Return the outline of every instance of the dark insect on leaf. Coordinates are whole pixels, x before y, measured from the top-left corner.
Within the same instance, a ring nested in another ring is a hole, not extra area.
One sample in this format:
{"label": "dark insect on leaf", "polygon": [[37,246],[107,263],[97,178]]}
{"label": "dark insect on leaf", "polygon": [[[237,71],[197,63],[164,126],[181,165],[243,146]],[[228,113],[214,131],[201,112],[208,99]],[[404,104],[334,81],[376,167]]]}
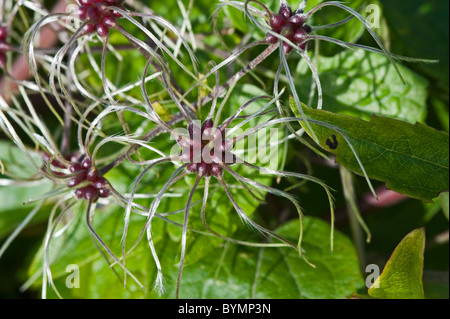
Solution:
{"label": "dark insect on leaf", "polygon": [[328,138],[326,141],[326,143],[330,149],[336,149],[338,145],[338,142],[335,135],[331,135],[332,139],[333,137],[333,142]]}

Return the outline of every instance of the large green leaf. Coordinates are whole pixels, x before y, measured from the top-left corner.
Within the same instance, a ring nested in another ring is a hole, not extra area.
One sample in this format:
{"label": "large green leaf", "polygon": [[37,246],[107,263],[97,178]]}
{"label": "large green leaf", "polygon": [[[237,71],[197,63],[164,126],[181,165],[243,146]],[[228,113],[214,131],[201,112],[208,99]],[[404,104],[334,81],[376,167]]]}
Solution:
{"label": "large green leaf", "polygon": [[373,285],[368,291],[369,295],[374,298],[393,299],[420,299],[424,298],[423,285],[422,279],[423,273],[423,255],[425,244],[425,230],[422,228],[414,230],[410,233],[401,241],[392,254],[379,278],[375,281]]}
{"label": "large green leaf", "polygon": [[[343,234],[336,232],[334,239],[334,252],[330,251],[329,235],[330,229],[329,224],[316,218],[305,218],[303,246],[307,257],[317,268],[312,268],[296,252],[289,248],[257,248],[226,243],[212,250],[200,259],[196,257],[198,245],[189,245],[180,288],[180,298],[321,298],[345,298],[363,286],[363,281],[359,270],[357,254],[350,240]],[[68,241],[55,250],[63,256],[53,263],[52,268],[56,285],[64,297],[101,298],[159,298],[156,292],[152,289],[156,273],[155,266],[148,247],[140,245],[132,255],[127,258],[127,265],[146,287],[142,291],[129,277],[127,288],[123,288],[123,282],[114,275],[109,266],[95,251],[82,221],[75,224],[75,231],[66,233]],[[167,231],[170,225],[157,222],[154,232],[159,232],[157,239],[157,246],[165,277],[165,292],[162,298],[173,298],[175,294],[175,285],[178,273],[179,242],[171,239]],[[79,265],[80,289],[67,288],[65,284],[68,274],[65,267],[70,264]],[[281,226],[276,232],[295,242],[298,236],[298,219]],[[111,229],[117,228],[117,234],[112,236],[107,235],[103,238],[110,244],[114,242],[113,237],[120,233],[120,214],[110,214],[108,218],[99,217]],[[70,243],[71,237],[84,238],[80,243]],[[116,270],[121,278],[123,272],[116,266]],[[251,240],[262,241],[253,235]],[[136,224],[131,229],[136,230]],[[211,240],[209,236],[204,237]]]}
{"label": "large green leaf", "polygon": [[[358,266],[358,259],[353,245],[349,239],[339,232],[334,235],[334,252],[330,251],[329,235],[330,227],[327,223],[315,218],[304,218],[304,238],[303,245],[307,259],[317,267],[312,269],[294,250],[287,248],[269,248],[259,249],[227,244],[224,250],[219,250],[194,265],[185,268],[181,286],[182,292],[181,296],[188,298],[332,298],[344,298],[363,285]],[[277,233],[295,241],[298,236],[298,219],[285,224],[278,229]],[[174,292],[170,291],[169,296]]]}
{"label": "large green leaf", "polygon": [[[335,114],[327,111],[312,109],[303,104],[304,112],[308,118],[316,123],[309,122],[316,136],[321,147],[335,154],[337,162],[359,174],[363,174],[360,164],[355,156],[355,152],[369,177],[386,182],[386,187],[411,197],[429,201],[440,193],[449,189],[449,137],[446,132],[438,131],[425,125],[417,123],[413,125],[405,122],[384,117],[373,116],[370,122],[365,121],[349,116]],[[296,112],[295,102],[291,98],[291,108]],[[311,136],[309,129],[302,120],[301,124]],[[354,153],[350,145],[354,148]],[[319,125],[317,122],[324,123]]]}
{"label": "large green leaf", "polygon": [[[360,50],[355,51],[347,50],[331,57],[320,57],[317,61],[323,92],[323,101],[324,109],[337,113],[351,115],[369,121],[372,115],[385,116],[402,120],[412,123],[425,121],[427,114],[428,83],[426,79],[402,65],[397,65],[406,82],[404,85],[389,59],[379,54],[367,52]],[[302,76],[298,86],[305,97],[309,95],[310,80],[303,77],[310,74],[305,62],[301,62],[298,67]],[[310,105],[315,105],[313,101]]]}

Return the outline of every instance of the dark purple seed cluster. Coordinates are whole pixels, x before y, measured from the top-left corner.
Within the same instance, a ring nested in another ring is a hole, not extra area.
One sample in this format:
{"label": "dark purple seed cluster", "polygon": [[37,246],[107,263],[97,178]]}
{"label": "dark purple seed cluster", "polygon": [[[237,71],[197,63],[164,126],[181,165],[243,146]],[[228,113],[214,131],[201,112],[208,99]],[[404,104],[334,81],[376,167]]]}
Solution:
{"label": "dark purple seed cluster", "polygon": [[[77,153],[75,153],[64,158],[71,164],[64,163],[56,159],[52,160],[51,165],[58,168],[64,169],[68,169],[70,173],[66,174],[61,172],[52,171],[52,174],[63,177],[68,177],[66,183],[67,187],[71,188],[76,188],[75,193],[78,198],[83,198],[90,201],[95,201],[100,197],[104,198],[110,196],[110,191],[108,187],[108,182],[104,177],[100,176],[98,170],[92,167],[92,163],[91,159],[83,155],[81,156]],[[50,155],[44,153],[44,162],[47,163],[50,159]],[[77,188],[76,187],[83,183],[85,186]]]}
{"label": "dark purple seed cluster", "polygon": [[95,32],[102,37],[106,37],[110,28],[116,26],[116,19],[122,16],[121,14],[111,9],[110,6],[122,7],[124,0],[79,0],[80,4],[78,11],[78,15],[80,19],[87,22],[83,30],[83,34],[89,34]]}
{"label": "dark purple seed cluster", "polygon": [[232,165],[237,162],[235,155],[231,153],[233,146],[233,140],[225,138],[224,132],[218,128],[214,129],[212,120],[206,120],[201,127],[195,124],[190,124],[188,128],[189,138],[179,138],[178,143],[182,149],[180,155],[182,162],[190,164],[186,168],[188,172],[195,172],[202,176],[208,176],[212,175],[219,178],[223,173],[222,164]]}
{"label": "dark purple seed cluster", "polygon": [[[306,40],[308,35],[312,30],[310,26],[306,24],[306,20],[302,11],[292,11],[290,7],[286,5],[281,5],[278,14],[272,14],[270,20],[270,26],[274,32],[282,35],[294,43],[297,44],[300,49],[306,50],[307,46]],[[265,38],[266,41],[270,43],[274,43],[278,42],[278,38],[272,34],[268,33]],[[287,54],[294,48],[289,43],[283,43],[283,51]]]}
{"label": "dark purple seed cluster", "polygon": [[6,41],[7,40],[8,32],[8,28],[5,26],[0,25],[0,69],[5,68],[6,66],[7,59],[6,52],[8,50],[9,46]]}

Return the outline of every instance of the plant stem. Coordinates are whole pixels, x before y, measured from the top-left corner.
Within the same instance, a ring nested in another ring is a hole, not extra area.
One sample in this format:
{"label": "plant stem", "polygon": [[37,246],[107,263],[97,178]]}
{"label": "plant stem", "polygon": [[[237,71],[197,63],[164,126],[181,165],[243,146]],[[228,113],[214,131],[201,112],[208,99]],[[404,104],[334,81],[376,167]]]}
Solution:
{"label": "plant stem", "polygon": [[339,166],[340,175],[341,177],[344,195],[347,207],[347,211],[350,223],[351,233],[352,233],[353,241],[355,245],[359,259],[360,271],[364,274],[366,263],[366,257],[364,245],[363,234],[362,230],[364,229],[367,234],[367,242],[371,241],[370,240],[370,232],[364,222],[360,214],[356,200],[352,176],[352,173],[343,166]]}

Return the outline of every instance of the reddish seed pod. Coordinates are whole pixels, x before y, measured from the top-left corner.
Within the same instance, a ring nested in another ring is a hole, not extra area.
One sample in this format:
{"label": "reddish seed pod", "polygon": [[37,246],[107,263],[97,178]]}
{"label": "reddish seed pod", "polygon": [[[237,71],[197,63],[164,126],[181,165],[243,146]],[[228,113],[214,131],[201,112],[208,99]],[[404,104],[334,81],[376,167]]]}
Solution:
{"label": "reddish seed pod", "polygon": [[77,179],[81,181],[85,181],[87,176],[87,171],[85,170],[81,170],[76,176]]}
{"label": "reddish seed pod", "polygon": [[92,165],[92,163],[90,159],[88,158],[84,158],[81,163],[81,167],[85,169],[90,169]]}
{"label": "reddish seed pod", "polygon": [[97,23],[99,20],[101,16],[101,15],[98,9],[94,7],[92,7],[87,10],[87,17],[91,23]]}
{"label": "reddish seed pod", "polygon": [[307,33],[308,33],[308,34],[312,32],[312,27],[306,24],[303,26],[303,30]]}
{"label": "reddish seed pod", "polygon": [[90,181],[94,181],[98,179],[99,178],[98,171],[94,169],[92,170],[90,170],[86,177],[87,180]]}
{"label": "reddish seed pod", "polygon": [[293,49],[291,45],[286,43],[283,43],[283,48],[284,52],[286,55],[290,53],[292,49]]}
{"label": "reddish seed pod", "polygon": [[104,0],[102,1],[109,5],[119,5],[123,4],[124,1],[120,0]]}
{"label": "reddish seed pod", "polygon": [[191,123],[188,127],[188,132],[191,139],[191,140],[200,139],[201,137],[201,128],[199,126],[192,124]]}
{"label": "reddish seed pod", "polygon": [[66,177],[66,174],[61,172],[59,172],[51,171],[51,174],[55,176]]}
{"label": "reddish seed pod", "polygon": [[188,133],[191,139],[193,136],[194,126],[193,124],[189,124],[188,127]]}
{"label": "reddish seed pod", "polygon": [[95,24],[86,24],[83,28],[81,32],[81,34],[85,35],[88,34],[93,33],[96,29]]}
{"label": "reddish seed pod", "polygon": [[103,38],[106,38],[107,34],[108,36],[109,27],[102,23],[98,23],[96,26],[96,30],[98,35]]}
{"label": "reddish seed pod", "polygon": [[102,17],[101,23],[107,27],[108,28],[117,26],[116,25],[116,19],[113,17],[109,16],[106,16]]}
{"label": "reddish seed pod", "polygon": [[67,168],[67,165],[60,161],[56,159],[54,159],[51,163],[53,166],[63,169]]}
{"label": "reddish seed pod", "polygon": [[112,12],[112,16],[116,18],[121,18],[122,16],[123,15],[119,12],[114,10]]}
{"label": "reddish seed pod", "polygon": [[276,31],[280,31],[285,25],[287,21],[287,19],[284,15],[280,14],[273,14],[270,19],[270,25],[272,29]]}
{"label": "reddish seed pod", "polygon": [[98,190],[99,194],[100,197],[105,198],[109,196],[110,194],[110,190],[108,189],[103,188]]}
{"label": "reddish seed pod", "polygon": [[[208,127],[202,131],[202,141],[204,141],[204,145],[208,144],[211,140],[215,142],[214,143],[219,140],[222,140],[222,132],[221,130],[217,128],[213,130],[213,128],[212,127]],[[213,133],[214,131],[214,135]]]}
{"label": "reddish seed pod", "polygon": [[[63,169],[67,168],[67,165],[54,158],[51,163],[54,166]],[[50,161],[51,157],[51,155],[47,153],[44,153],[42,158],[45,164]]]}
{"label": "reddish seed pod", "polygon": [[99,191],[95,188],[91,186],[86,186],[84,189],[84,195],[83,197],[87,200],[94,201],[98,198],[99,194]]}
{"label": "reddish seed pod", "polygon": [[278,39],[275,35],[268,33],[267,33],[265,37],[265,41],[272,44],[277,43]]}
{"label": "reddish seed pod", "polygon": [[84,197],[84,188],[80,188],[75,190],[75,194],[78,199],[80,199]]}
{"label": "reddish seed pod", "polygon": [[293,25],[295,26],[299,26],[303,24],[305,21],[305,20],[304,16],[300,15],[293,15],[293,16],[289,18],[288,22]]}
{"label": "reddish seed pod", "polygon": [[76,178],[70,178],[66,183],[67,187],[71,188],[76,186],[80,184],[81,183],[81,179],[80,181],[79,179],[75,177]]}
{"label": "reddish seed pod", "polygon": [[6,42],[0,41],[0,52],[3,53],[4,53],[10,49],[10,47]]}
{"label": "reddish seed pod", "polygon": [[297,43],[298,44],[302,42],[306,39],[306,33],[302,28],[295,30],[293,37],[293,42]]}
{"label": "reddish seed pod", "polygon": [[213,124],[213,120],[211,119],[207,119],[209,120],[205,120],[202,124],[201,130],[204,131],[206,129],[212,128],[214,123]]}
{"label": "reddish seed pod", "polygon": [[103,177],[99,177],[92,182],[92,186],[97,189],[101,189],[106,187],[108,185],[108,181],[104,178]]}
{"label": "reddish seed pod", "polygon": [[70,172],[73,173],[82,169],[80,164],[78,163],[72,163],[69,167]]}
{"label": "reddish seed pod", "polygon": [[306,33],[310,33],[312,32],[312,28],[308,25],[306,23],[303,27],[303,31],[304,29]]}
{"label": "reddish seed pod", "polygon": [[82,5],[91,5],[91,0],[79,0],[79,3]]}
{"label": "reddish seed pod", "polygon": [[200,151],[203,145],[201,140],[199,140],[200,136],[199,134],[195,139],[191,139],[190,144],[190,149],[194,151]]}
{"label": "reddish seed pod", "polygon": [[293,42],[294,32],[295,32],[293,27],[291,26],[287,27],[289,28],[285,28],[283,33],[284,37],[285,37],[289,40]]}
{"label": "reddish seed pod", "polygon": [[193,173],[191,172],[195,172],[197,171],[197,167],[198,167],[197,163],[192,163],[188,165],[186,169],[187,171]]}
{"label": "reddish seed pod", "polygon": [[89,8],[86,6],[80,6],[77,11],[77,14],[79,18],[83,20],[86,19],[87,15],[87,12]]}
{"label": "reddish seed pod", "polygon": [[222,176],[223,174],[223,168],[216,164],[212,164],[211,167],[211,174],[216,177]]}
{"label": "reddish seed pod", "polygon": [[292,12],[291,8],[287,5],[283,5],[285,4],[281,5],[279,10],[279,14],[283,15],[286,19],[289,19],[291,17],[292,13]]}
{"label": "reddish seed pod", "polygon": [[202,148],[197,148],[199,149],[194,149],[192,153],[191,151],[190,158],[190,162],[193,163],[201,163],[202,161]]}
{"label": "reddish seed pod", "polygon": [[200,176],[208,176],[210,175],[210,171],[211,165],[204,162],[200,164],[198,168],[198,172]]}
{"label": "reddish seed pod", "polygon": [[6,26],[0,26],[0,42],[5,41],[7,37],[8,34],[8,30]]}

